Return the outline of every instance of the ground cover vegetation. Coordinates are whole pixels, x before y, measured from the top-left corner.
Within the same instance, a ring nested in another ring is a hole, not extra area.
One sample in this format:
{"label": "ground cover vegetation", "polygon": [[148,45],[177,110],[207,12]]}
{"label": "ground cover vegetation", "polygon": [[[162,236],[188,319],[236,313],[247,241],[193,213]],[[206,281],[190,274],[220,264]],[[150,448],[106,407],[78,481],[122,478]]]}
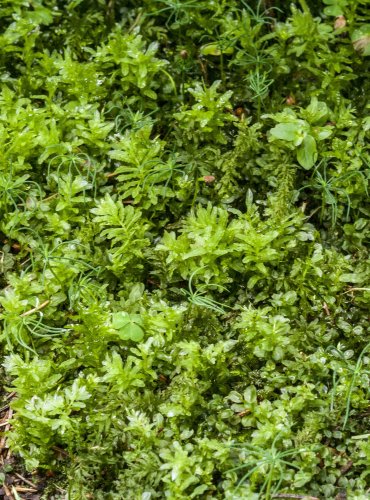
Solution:
{"label": "ground cover vegetation", "polygon": [[[6,442],[14,456],[19,456],[26,470],[56,475],[58,489],[45,489],[44,498],[99,499],[250,499],[293,498],[369,499],[370,463],[369,217],[368,188],[370,157],[370,3],[366,0],[281,1],[214,0],[3,0],[0,4],[0,248],[2,389],[13,413]],[[7,468],[0,470],[0,482],[6,482]]]}

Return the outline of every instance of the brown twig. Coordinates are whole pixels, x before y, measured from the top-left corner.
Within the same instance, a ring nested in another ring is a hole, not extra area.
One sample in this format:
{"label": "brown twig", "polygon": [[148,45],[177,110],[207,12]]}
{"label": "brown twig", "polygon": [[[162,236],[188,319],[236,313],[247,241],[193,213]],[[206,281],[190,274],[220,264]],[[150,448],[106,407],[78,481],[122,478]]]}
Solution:
{"label": "brown twig", "polygon": [[108,178],[114,177],[118,175],[118,172],[108,172],[110,173],[105,173],[105,177]]}
{"label": "brown twig", "polygon": [[55,193],[51,195],[46,198],[42,199],[41,202],[46,202],[54,198],[59,196],[59,193]]}
{"label": "brown twig", "polygon": [[243,417],[249,414],[250,412],[251,414],[251,410],[250,409],[246,409],[242,411],[236,414],[238,415],[236,416]]}
{"label": "brown twig", "polygon": [[[6,451],[3,454],[5,459],[8,455],[8,452],[6,444],[6,437],[5,435],[1,438],[0,443],[0,452],[4,450]],[[6,423],[5,428],[3,432],[6,433],[10,428],[10,423],[9,423],[13,415],[13,410],[11,409],[9,409],[7,416],[7,421],[4,423]]]}
{"label": "brown twig", "polygon": [[61,455],[65,457],[69,457],[69,454],[64,450],[56,446],[53,446],[52,449],[57,452],[61,454]]}
{"label": "brown twig", "polygon": [[38,490],[34,488],[30,488],[18,486],[17,486],[13,488],[17,492],[27,492],[36,493]]}
{"label": "brown twig", "polygon": [[25,317],[31,315],[36,312],[37,312],[47,306],[50,302],[50,300],[46,300],[41,304],[25,312],[20,315],[21,317]]}
{"label": "brown twig", "polygon": [[6,496],[12,499],[13,497],[13,496],[6,484],[7,483],[3,483],[3,485],[2,485],[4,489]]}
{"label": "brown twig", "polygon": [[15,472],[14,475],[16,476],[24,482],[33,488],[36,488],[37,490],[37,486],[29,480],[25,478],[21,475],[20,474]]}
{"label": "brown twig", "polygon": [[326,315],[329,316],[331,315],[329,308],[326,302],[324,302],[323,305],[323,309]]}
{"label": "brown twig", "polygon": [[140,12],[139,13],[133,23],[130,27],[128,31],[130,34],[140,22],[143,14],[144,13]]}

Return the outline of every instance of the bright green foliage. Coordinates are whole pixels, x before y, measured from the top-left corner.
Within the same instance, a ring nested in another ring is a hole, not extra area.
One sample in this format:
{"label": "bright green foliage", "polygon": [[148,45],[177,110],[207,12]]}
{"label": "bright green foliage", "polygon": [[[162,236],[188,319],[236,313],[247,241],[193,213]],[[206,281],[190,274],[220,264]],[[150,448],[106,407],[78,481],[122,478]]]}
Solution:
{"label": "bright green foliage", "polygon": [[[112,264],[107,267],[116,272],[122,272],[128,264],[133,265],[133,261],[140,261],[143,255],[143,249],[148,246],[149,240],[144,236],[149,225],[141,223],[141,212],[134,209],[131,205],[123,206],[121,202],[114,202],[110,195],[106,194],[104,198],[100,200],[98,206],[90,211],[96,216],[93,220],[101,228],[105,228],[100,230],[100,239],[106,239],[111,241],[111,249],[107,252],[109,260]],[[141,268],[141,263],[137,265]]]}
{"label": "bright green foliage", "polygon": [[270,130],[271,137],[271,141],[279,140],[288,143],[290,147],[296,150],[297,158],[298,162],[303,168],[308,169],[312,168],[316,162],[318,157],[317,146],[317,141],[321,141],[330,137],[332,131],[330,127],[318,126],[323,125],[329,114],[329,110],[324,102],[319,102],[316,98],[312,98],[310,105],[305,110],[301,110],[300,116],[304,118],[303,120],[298,118],[292,109],[288,109],[271,117],[279,124]]}
{"label": "bright green foliage", "polygon": [[323,0],[323,3],[328,6],[324,8],[324,13],[329,16],[340,16],[344,14],[345,12],[346,7],[348,7],[349,1],[347,0]]}
{"label": "bright green foliage", "polygon": [[144,335],[141,316],[137,314],[129,314],[122,312],[116,313],[113,316],[112,326],[117,330],[118,334],[123,340],[130,339],[134,341],[139,342],[143,339]]}
{"label": "bright green foliage", "polygon": [[109,36],[108,42],[101,47],[99,47],[94,55],[94,60],[99,63],[104,75],[109,75],[108,80],[110,84],[117,80],[120,87],[125,94],[139,88],[142,95],[151,99],[156,99],[157,95],[153,88],[157,88],[159,84],[155,78],[156,74],[161,71],[168,62],[164,60],[159,60],[154,56],[159,46],[154,42],[147,47],[141,35],[135,34],[131,34],[124,36],[118,30]]}
{"label": "bright green foliage", "polygon": [[351,38],[355,49],[359,51],[362,55],[366,56],[370,56],[370,24],[364,24],[359,28],[353,31]]}
{"label": "bright green foliage", "polygon": [[230,114],[225,113],[225,109],[230,107],[230,99],[232,95],[231,90],[219,95],[218,91],[221,81],[215,81],[210,88],[205,88],[198,82],[194,88],[189,88],[188,91],[194,98],[195,102],[189,110],[184,106],[179,113],[173,114],[184,134],[186,134],[188,139],[198,142],[203,140],[214,141],[218,143],[226,143],[226,139],[222,130],[225,123],[234,119]]}
{"label": "bright green foliage", "polygon": [[[0,3],[0,308],[0,356],[5,374],[2,389],[12,393],[13,418],[7,437],[10,448],[29,471],[55,471],[56,489],[50,482],[43,498],[156,500],[201,499],[343,498],[368,499],[370,486],[369,403],[370,206],[369,201],[370,154],[370,58],[370,9],[368,0],[276,1],[145,0],[136,2],[93,0],[6,0]],[[6,470],[0,469],[0,484],[7,480]]]}

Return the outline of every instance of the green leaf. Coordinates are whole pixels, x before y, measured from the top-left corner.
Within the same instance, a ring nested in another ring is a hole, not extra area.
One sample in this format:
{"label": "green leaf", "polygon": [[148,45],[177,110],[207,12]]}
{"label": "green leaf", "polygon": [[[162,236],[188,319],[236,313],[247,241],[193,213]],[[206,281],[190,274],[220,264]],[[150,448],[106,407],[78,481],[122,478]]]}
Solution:
{"label": "green leaf", "polygon": [[117,312],[112,315],[112,324],[113,328],[118,329],[122,328],[123,327],[130,321],[130,317],[128,313],[124,312]]}
{"label": "green leaf", "polygon": [[324,140],[328,138],[332,135],[333,132],[332,127],[328,126],[329,127],[315,127],[312,131],[314,134],[315,138],[319,141]]}
{"label": "green leaf", "polygon": [[351,38],[354,48],[364,56],[370,56],[370,24],[365,24],[353,31]]}
{"label": "green leaf", "polygon": [[348,0],[323,0],[324,4],[328,5],[329,6],[324,8],[324,14],[328,16],[333,16],[337,17],[344,14],[345,12],[345,8],[348,6],[349,2]]}
{"label": "green leaf", "polygon": [[251,385],[247,387],[243,394],[245,401],[250,404],[255,404],[257,401],[257,391],[255,386],[253,385]]}
{"label": "green leaf", "polygon": [[112,325],[116,330],[121,339],[126,340],[131,340],[136,342],[140,342],[144,338],[143,321],[141,316],[137,314],[129,314],[125,312],[120,312],[112,314]]}
{"label": "green leaf", "polygon": [[141,326],[135,323],[130,321],[130,322],[126,324],[123,328],[119,329],[118,334],[123,340],[127,340],[129,339],[135,342],[140,342],[144,337],[144,332]]}
{"label": "green leaf", "polygon": [[297,159],[300,165],[307,170],[313,167],[317,159],[317,154],[316,141],[311,135],[307,135],[304,139],[301,145],[297,151]]}
{"label": "green leaf", "polygon": [[282,140],[290,142],[293,142],[296,147],[301,144],[305,136],[304,128],[298,119],[296,122],[286,123],[280,123],[270,130],[270,133],[273,138]]}
{"label": "green leaf", "polygon": [[219,56],[222,54],[231,54],[234,52],[234,48],[230,46],[231,47],[223,47],[219,44],[217,42],[215,43],[211,43],[204,45],[200,48],[200,51],[201,55],[206,56],[206,55]]}
{"label": "green leaf", "polygon": [[304,110],[302,110],[301,114],[309,123],[314,124],[320,122],[324,122],[327,118],[329,114],[329,110],[325,102],[320,101],[315,97],[313,97],[308,107]]}

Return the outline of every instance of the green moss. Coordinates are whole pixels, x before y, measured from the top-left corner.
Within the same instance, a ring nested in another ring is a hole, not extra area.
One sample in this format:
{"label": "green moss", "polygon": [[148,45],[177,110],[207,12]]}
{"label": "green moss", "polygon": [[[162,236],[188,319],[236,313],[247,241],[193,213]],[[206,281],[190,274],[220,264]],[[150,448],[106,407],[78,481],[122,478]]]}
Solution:
{"label": "green moss", "polygon": [[268,499],[286,494],[335,499],[345,491],[349,498],[367,498],[369,486],[369,238],[369,63],[367,41],[370,12],[366,0],[302,2],[295,6],[282,1],[236,2],[144,0],[140,2],[39,0],[34,2],[7,0],[0,7],[1,30],[0,41],[0,191],[1,355],[9,391],[14,391],[12,427],[6,438],[14,454],[18,454],[28,470],[54,470],[71,499],[102,498],[143,500],[162,498]]}

